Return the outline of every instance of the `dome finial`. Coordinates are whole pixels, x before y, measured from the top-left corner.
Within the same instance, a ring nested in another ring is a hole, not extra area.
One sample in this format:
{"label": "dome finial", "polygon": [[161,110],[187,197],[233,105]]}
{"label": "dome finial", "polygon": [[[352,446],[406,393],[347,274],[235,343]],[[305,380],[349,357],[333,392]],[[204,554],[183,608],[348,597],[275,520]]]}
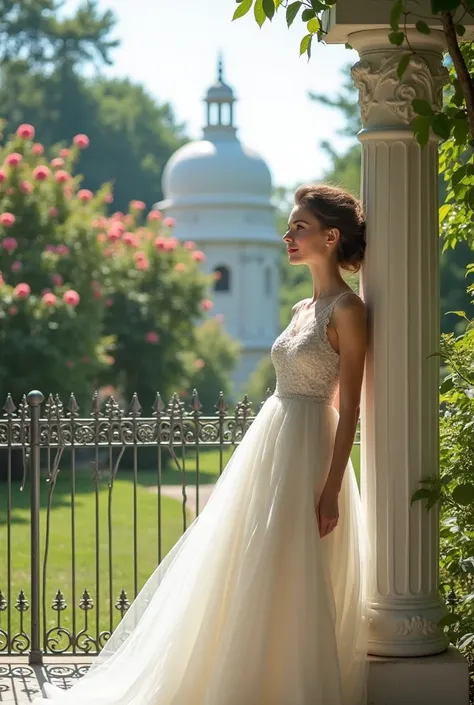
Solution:
{"label": "dome finial", "polygon": [[219,51],[218,58],[218,73],[217,78],[218,76],[218,82],[221,83],[223,82],[223,58],[222,51]]}

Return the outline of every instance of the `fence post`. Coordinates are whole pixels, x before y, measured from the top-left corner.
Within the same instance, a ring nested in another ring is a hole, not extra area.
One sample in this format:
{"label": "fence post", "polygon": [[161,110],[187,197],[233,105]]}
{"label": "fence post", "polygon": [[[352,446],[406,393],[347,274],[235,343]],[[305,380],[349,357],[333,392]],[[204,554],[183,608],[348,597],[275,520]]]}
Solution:
{"label": "fence post", "polygon": [[35,390],[28,393],[27,400],[30,410],[30,455],[29,459],[31,488],[30,493],[31,557],[31,638],[29,658],[29,664],[42,664],[42,651],[40,641],[40,423],[41,405],[44,399],[42,392]]}

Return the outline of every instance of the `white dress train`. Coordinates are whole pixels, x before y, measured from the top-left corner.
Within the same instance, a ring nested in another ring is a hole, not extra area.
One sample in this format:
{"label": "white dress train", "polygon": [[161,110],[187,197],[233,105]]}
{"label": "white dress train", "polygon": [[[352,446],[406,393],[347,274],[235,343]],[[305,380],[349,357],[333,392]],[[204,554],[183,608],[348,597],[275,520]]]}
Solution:
{"label": "white dress train", "polygon": [[327,324],[337,298],[309,324],[297,332],[294,319],[276,341],[271,351],[278,378],[276,393],[267,400],[218,481],[205,508],[151,576],[87,674],[67,691],[45,684],[46,699],[37,697],[33,705],[366,705],[367,657],[367,591],[369,568],[369,547],[356,479],[350,462],[346,470],[339,498],[339,523],[332,533],[320,539],[313,499],[322,490],[332,457],[338,414],[332,403],[338,380],[339,359],[326,337]]}

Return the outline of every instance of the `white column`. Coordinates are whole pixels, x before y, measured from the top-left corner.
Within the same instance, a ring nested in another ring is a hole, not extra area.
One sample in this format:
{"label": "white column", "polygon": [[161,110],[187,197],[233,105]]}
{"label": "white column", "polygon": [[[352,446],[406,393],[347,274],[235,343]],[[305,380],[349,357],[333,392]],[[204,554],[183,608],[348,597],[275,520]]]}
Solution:
{"label": "white column", "polygon": [[363,293],[371,314],[371,347],[368,355],[362,414],[364,495],[374,556],[370,653],[382,656],[421,656],[444,652],[449,643],[436,623],[446,612],[438,591],[438,552],[439,520],[436,508],[428,510],[418,501],[410,509],[410,499],[424,477],[438,473],[438,358],[428,358],[439,349],[438,181],[437,142],[434,135],[423,149],[416,142],[410,124],[414,116],[411,104],[414,97],[426,100],[435,108],[440,105],[446,72],[441,63],[445,35],[435,30],[426,36],[410,30],[410,44],[417,51],[400,83],[396,73],[402,51],[389,43],[387,29],[374,29],[351,33],[349,40],[361,57],[351,72],[359,92],[363,129],[359,135],[363,148],[363,196],[368,216],[368,252],[363,274]]}

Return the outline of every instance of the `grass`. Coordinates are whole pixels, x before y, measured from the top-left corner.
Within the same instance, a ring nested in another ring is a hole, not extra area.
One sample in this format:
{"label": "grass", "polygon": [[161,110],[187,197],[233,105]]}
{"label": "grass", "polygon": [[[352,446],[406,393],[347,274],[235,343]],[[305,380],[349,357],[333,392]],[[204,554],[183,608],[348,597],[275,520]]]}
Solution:
{"label": "grass", "polygon": [[[93,469],[87,468],[75,471],[74,505],[72,501],[73,474],[70,470],[60,471],[52,496],[46,575],[46,601],[47,629],[58,626],[58,614],[50,606],[58,590],[63,594],[68,607],[60,614],[61,625],[71,631],[75,617],[75,632],[82,629],[88,615],[90,633],[94,636],[99,632],[110,628],[110,593],[112,597],[113,627],[118,623],[120,616],[114,605],[122,589],[126,590],[130,602],[159,562],[158,494],[150,489],[157,486],[157,470],[138,470],[135,488],[132,471],[119,469],[111,495],[110,514],[111,528],[109,532],[109,472],[103,472],[96,489]],[[20,631],[20,615],[13,606],[21,589],[30,602],[30,529],[29,484],[24,492],[20,492],[19,482],[12,485],[12,509],[10,525],[12,625],[14,631]],[[182,534],[185,523],[182,502],[162,495],[161,500],[161,556],[165,555]],[[201,451],[199,480],[201,484],[214,483],[231,455],[232,449],[228,448],[221,454],[218,449]],[[7,599],[7,492],[4,484],[0,496],[0,588]],[[45,475],[41,475],[40,550],[41,562],[45,554],[48,496],[51,487]],[[181,485],[181,473],[170,463],[162,473],[162,485]],[[197,476],[193,452],[188,452],[186,459],[186,485],[195,485]],[[94,609],[87,615],[77,607],[86,588],[94,601]],[[359,478],[359,449],[356,445],[353,454],[354,469]],[[7,629],[7,611],[0,611],[0,629]],[[112,550],[111,591],[109,583],[109,546]],[[72,543],[73,507],[74,513],[75,541],[74,550]],[[134,504],[137,508],[136,530],[134,534]],[[29,613],[27,613],[25,631],[29,634]],[[134,563],[134,538],[136,542],[137,564]],[[75,577],[72,571],[72,555],[75,559]],[[97,588],[99,588],[99,605],[97,605]],[[186,526],[191,522],[187,514]],[[96,576],[96,559],[99,564]]]}

